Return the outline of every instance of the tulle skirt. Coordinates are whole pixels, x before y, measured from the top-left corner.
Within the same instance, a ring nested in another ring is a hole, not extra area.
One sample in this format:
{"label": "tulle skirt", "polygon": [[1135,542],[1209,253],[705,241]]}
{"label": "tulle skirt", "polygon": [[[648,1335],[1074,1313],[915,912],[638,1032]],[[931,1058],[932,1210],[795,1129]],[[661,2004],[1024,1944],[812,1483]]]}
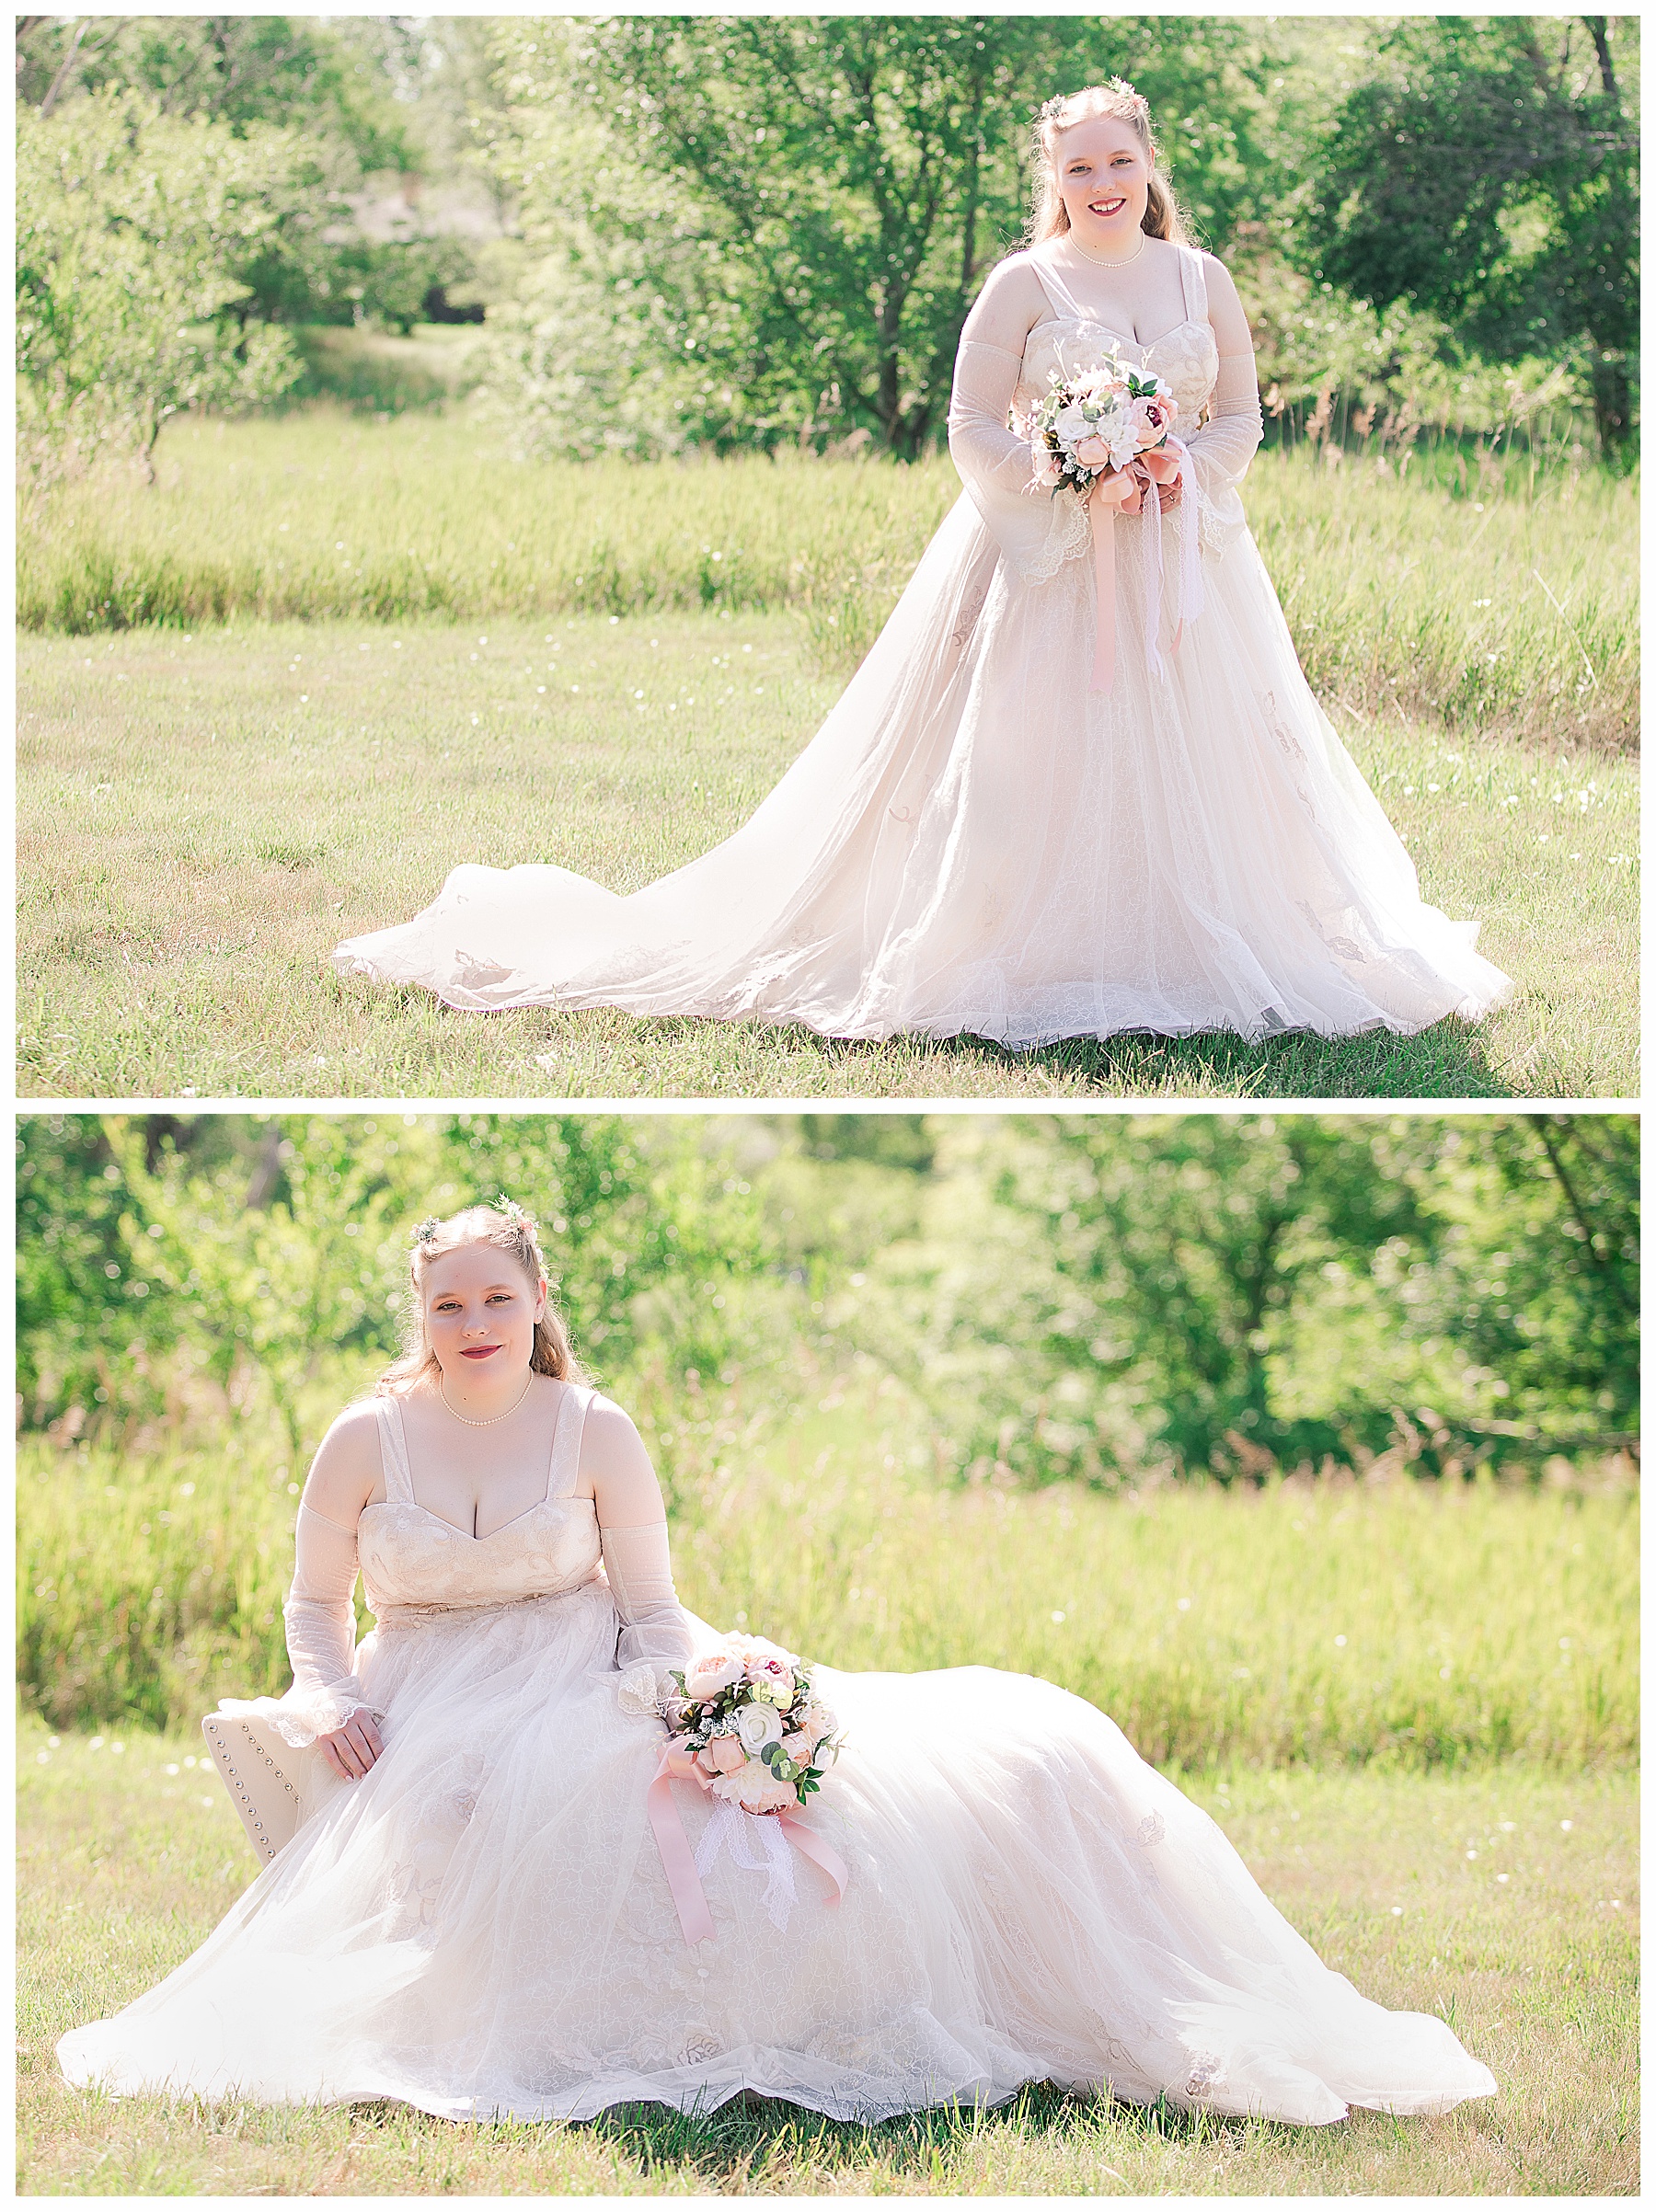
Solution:
{"label": "tulle skirt", "polygon": [[973,1033],[1013,1047],[1113,1032],[1413,1032],[1447,1015],[1479,1016],[1511,988],[1475,947],[1476,928],[1423,903],[1409,856],[1306,685],[1269,576],[1245,526],[1202,561],[1204,607],[1186,625],[1175,561],[1161,580],[1158,674],[1147,653],[1146,529],[1134,518],[1117,522],[1116,676],[1109,697],[1090,690],[1096,606],[1091,560],[1073,557],[1043,582],[1017,583],[965,496],[938,530],[876,645],[811,744],[744,827],[698,861],[626,898],[555,865],[456,867],[432,905],[406,924],[348,941],[333,956],[341,971],[429,989],[457,1008],[615,1005],[636,1014],[756,1017],[848,1037]]}
{"label": "tulle skirt", "polygon": [[[385,1753],[360,1782],[323,1777],[302,1826],[203,1946],[157,1988],[113,2018],[72,2032],[58,2046],[66,2075],[111,2089],[325,2103],[387,2097],[449,2118],[589,2116],[623,2101],[708,2110],[746,2089],[844,2119],[870,2120],[954,2100],[993,2103],[1038,2079],[1216,2111],[1326,2124],[1356,2103],[1404,2114],[1440,2112],[1496,2084],[1437,2018],[1383,2011],[1323,1966],[1263,1896],[1216,1825],[1137,1757],[1110,1721],[1046,1682],[976,1668],[910,1676],[815,1672],[848,1740],[807,1816],[849,1870],[843,1901],[817,1868],[742,1814],[702,1877],[716,1933],[691,1948],[683,1933],[645,1807],[663,1730],[621,1697],[613,1603],[602,1582],[570,1595],[418,1620],[365,1638],[357,1669],[384,1719]],[[717,1815],[693,1785],[674,1785],[692,1845]]]}

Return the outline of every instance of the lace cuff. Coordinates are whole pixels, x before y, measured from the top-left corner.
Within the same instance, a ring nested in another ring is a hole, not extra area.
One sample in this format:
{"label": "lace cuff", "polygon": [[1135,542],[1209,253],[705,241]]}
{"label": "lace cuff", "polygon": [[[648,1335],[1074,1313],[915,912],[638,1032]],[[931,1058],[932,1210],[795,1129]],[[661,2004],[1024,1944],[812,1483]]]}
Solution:
{"label": "lace cuff", "polygon": [[1023,584],[1046,581],[1066,560],[1079,556],[1090,542],[1085,509],[1069,488],[1053,493],[1035,484],[1028,441],[1008,428],[1008,416],[1021,372],[1022,355],[979,338],[963,338],[959,350],[949,415],[949,449],[971,499],[1015,578]]}

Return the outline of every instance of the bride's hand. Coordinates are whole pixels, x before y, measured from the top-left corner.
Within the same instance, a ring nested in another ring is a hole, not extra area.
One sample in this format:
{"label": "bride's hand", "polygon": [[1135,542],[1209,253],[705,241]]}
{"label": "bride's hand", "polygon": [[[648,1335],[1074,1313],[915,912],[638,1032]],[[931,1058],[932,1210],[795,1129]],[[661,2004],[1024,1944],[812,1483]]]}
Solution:
{"label": "bride's hand", "polygon": [[361,1779],[383,1753],[383,1741],[372,1715],[363,1712],[352,1715],[340,1729],[316,1738],[331,1768],[344,1780]]}

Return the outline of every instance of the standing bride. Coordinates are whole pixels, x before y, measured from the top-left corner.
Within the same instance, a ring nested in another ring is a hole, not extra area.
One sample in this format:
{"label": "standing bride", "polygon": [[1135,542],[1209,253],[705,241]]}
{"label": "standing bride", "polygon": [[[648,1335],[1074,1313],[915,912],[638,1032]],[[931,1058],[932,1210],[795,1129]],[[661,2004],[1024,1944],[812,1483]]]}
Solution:
{"label": "standing bride", "polygon": [[[950,451],[967,488],[935,536],[878,641],[814,739],[743,829],[699,860],[627,897],[555,865],[457,866],[432,904],[408,923],[349,941],[333,957],[342,971],[428,989],[456,1008],[615,1005],[636,1014],[755,1017],[847,1037],[972,1033],[1014,1048],[1113,1032],[1414,1032],[1450,1014],[1477,1018],[1510,987],[1473,946],[1476,930],[1423,903],[1409,856],[1306,685],[1236,490],[1262,432],[1248,325],[1224,265],[1190,246],[1156,157],[1146,101],[1121,82],[1048,102],[1034,133],[1039,198],[1029,245],[994,269],[962,331],[950,409]],[[1054,372],[1067,377],[1113,360],[1159,375],[1174,396],[1187,474],[1139,515],[1121,510],[1113,470],[1089,498],[1036,484],[1025,424]],[[1115,580],[1100,611],[1092,543],[1109,532]],[[1113,642],[1113,683],[1094,690],[1095,645]]]}
{"label": "standing bride", "polygon": [[[1328,2124],[1355,2103],[1406,2115],[1442,2112],[1496,2085],[1440,2019],[1382,2010],[1326,1967],[1264,1897],[1217,1826],[1146,1765],[1097,1709],[1045,1682],[974,1667],[908,1677],[814,1670],[803,1736],[823,1701],[843,1740],[819,1793],[789,1825],[660,1773],[667,1732],[656,1708],[672,1668],[716,1682],[758,1647],[727,1643],[675,1603],[660,1489],[633,1423],[581,1382],[555,1314],[532,1222],[512,1206],[421,1224],[411,1257],[413,1345],[371,1401],[341,1415],[319,1450],[298,1515],[296,1575],[285,1610],[293,1688],[253,1706],[293,1746],[320,1743],[299,1827],[201,1950],[121,2013],[65,2035],[58,2050],[69,2080],[112,2090],[328,2103],[387,2097],[447,2118],[580,2118],[632,2100],[706,2111],[747,2090],[853,2120],[956,2101],[993,2103],[1043,2079],[1133,2100]],[[360,1566],[376,1627],[353,1651],[352,1593]]]}

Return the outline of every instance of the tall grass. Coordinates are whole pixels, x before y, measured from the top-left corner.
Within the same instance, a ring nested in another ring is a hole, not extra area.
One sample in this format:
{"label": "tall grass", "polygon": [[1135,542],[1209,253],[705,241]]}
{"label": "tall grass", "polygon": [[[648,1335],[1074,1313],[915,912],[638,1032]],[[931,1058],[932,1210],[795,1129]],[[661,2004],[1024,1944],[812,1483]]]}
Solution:
{"label": "tall grass", "polygon": [[[1115,1501],[1069,1487],[1032,1494],[932,1486],[915,1466],[913,1411],[890,1393],[843,1402],[836,1388],[821,1405],[748,1417],[732,1400],[696,1428],[655,1437],[673,1501],[674,1557],[684,1600],[718,1625],[746,1625],[841,1668],[909,1669],[979,1663],[1047,1676],[1110,1712],[1145,1757],[1173,1766],[1388,1763],[1420,1769],[1518,1756],[1572,1768],[1630,1761],[1637,1745],[1637,1507],[1630,1496],[1451,1486],[1281,1486],[1245,1495],[1181,1486]],[[252,1694],[285,1684],[280,1604],[291,1571],[295,1475],[270,1448],[228,1434],[200,1449],[125,1457],[26,1440],[19,1458],[18,1667],[25,1702],[56,1725],[183,1725],[224,1693]]]}
{"label": "tall grass", "polygon": [[[860,657],[960,485],[946,456],[915,464],[751,456],[647,464],[518,460],[487,430],[454,416],[367,420],[328,410],[267,420],[189,422],[167,433],[156,487],[128,478],[66,485],[20,519],[17,613],[26,628],[81,633],[155,624],[194,628],[236,618],[393,621],[698,609],[804,612],[818,655],[842,672]],[[1249,515],[1313,685],[1360,717],[1399,711],[1447,727],[1612,747],[1630,743],[1637,728],[1638,482],[1596,470],[1532,471],[1524,456],[1409,472],[1355,454],[1330,467],[1305,448],[1259,454],[1246,486]]]}

